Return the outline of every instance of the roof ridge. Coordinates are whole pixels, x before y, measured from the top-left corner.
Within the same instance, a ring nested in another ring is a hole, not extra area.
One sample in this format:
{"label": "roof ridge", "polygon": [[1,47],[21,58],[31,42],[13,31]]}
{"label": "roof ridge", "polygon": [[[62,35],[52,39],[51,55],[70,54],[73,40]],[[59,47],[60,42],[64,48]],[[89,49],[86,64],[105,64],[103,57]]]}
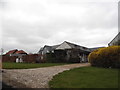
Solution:
{"label": "roof ridge", "polygon": [[85,47],[74,43],[72,43],[67,41],[63,41],[69,44],[76,45],[74,46]]}

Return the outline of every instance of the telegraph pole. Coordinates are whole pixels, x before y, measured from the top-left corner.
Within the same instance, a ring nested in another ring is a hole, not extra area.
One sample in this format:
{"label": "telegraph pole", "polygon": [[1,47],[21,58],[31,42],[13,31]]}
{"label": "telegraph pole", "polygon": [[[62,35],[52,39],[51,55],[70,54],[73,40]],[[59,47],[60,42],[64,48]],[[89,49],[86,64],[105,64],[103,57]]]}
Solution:
{"label": "telegraph pole", "polygon": [[3,55],[4,51],[3,47],[2,49],[1,47],[0,54],[1,55]]}

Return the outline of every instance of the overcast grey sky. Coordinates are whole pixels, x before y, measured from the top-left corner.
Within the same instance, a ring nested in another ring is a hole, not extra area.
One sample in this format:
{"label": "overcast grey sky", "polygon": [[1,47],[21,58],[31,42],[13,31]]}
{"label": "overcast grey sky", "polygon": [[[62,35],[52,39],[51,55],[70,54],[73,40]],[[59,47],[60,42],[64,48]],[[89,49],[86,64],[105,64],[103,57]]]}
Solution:
{"label": "overcast grey sky", "polygon": [[63,41],[67,41],[78,44],[79,45],[89,47],[96,47],[107,46],[108,43],[115,37],[118,32],[118,0],[0,0],[1,10],[0,14],[2,14],[1,18],[2,22],[0,22],[0,28],[2,32],[2,42],[2,46],[4,49],[6,51],[14,49],[22,49],[29,53],[31,52],[33,53],[38,52],[38,51],[42,46],[47,45],[53,45],[62,43]]}

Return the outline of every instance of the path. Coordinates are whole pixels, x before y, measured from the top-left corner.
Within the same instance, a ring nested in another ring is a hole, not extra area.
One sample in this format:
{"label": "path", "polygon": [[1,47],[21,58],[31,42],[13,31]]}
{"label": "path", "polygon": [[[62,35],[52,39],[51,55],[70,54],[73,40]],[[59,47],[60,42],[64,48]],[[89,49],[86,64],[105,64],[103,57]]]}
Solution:
{"label": "path", "polygon": [[46,67],[42,68],[26,69],[18,69],[6,70],[5,68],[3,75],[3,81],[8,84],[14,86],[14,88],[49,88],[48,83],[52,78],[55,75],[66,70],[68,70],[74,68],[86,66],[87,66],[91,65],[88,63],[84,63],[82,64],[71,64],[58,66]]}

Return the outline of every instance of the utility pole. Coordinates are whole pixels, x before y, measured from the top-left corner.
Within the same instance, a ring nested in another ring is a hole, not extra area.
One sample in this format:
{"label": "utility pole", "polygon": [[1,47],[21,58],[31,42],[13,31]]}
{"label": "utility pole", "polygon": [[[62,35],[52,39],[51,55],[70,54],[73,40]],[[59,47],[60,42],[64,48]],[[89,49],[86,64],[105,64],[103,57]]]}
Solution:
{"label": "utility pole", "polygon": [[0,54],[1,55],[3,55],[4,51],[3,47],[2,49],[1,47]]}
{"label": "utility pole", "polygon": [[0,50],[0,69],[2,69],[2,56],[4,51],[2,47]]}

